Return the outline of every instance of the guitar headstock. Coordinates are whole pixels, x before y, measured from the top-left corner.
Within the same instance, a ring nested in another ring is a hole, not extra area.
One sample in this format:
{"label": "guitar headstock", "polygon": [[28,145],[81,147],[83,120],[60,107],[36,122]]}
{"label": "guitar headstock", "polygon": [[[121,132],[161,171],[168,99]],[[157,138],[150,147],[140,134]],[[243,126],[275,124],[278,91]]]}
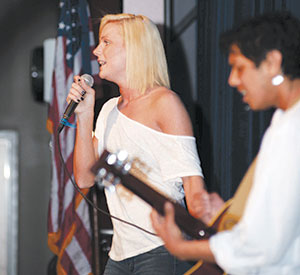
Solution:
{"label": "guitar headstock", "polygon": [[128,153],[125,151],[120,151],[116,153],[111,153],[105,150],[96,162],[91,169],[92,173],[96,175],[96,180],[101,187],[104,187],[111,191],[114,191],[117,184],[122,183],[123,186],[153,207],[162,215],[164,215],[164,205],[166,201],[172,202],[175,209],[175,221],[184,232],[195,239],[206,239],[211,235],[215,233],[215,230],[207,227],[207,225],[190,215],[182,205],[173,201],[169,198],[161,193],[155,190],[150,186],[136,177],[132,173],[135,168],[135,164],[136,160],[128,161]]}
{"label": "guitar headstock", "polygon": [[106,150],[104,150],[99,159],[92,167],[91,170],[95,175],[95,181],[99,184],[107,188],[111,191],[114,191],[116,185],[120,183],[121,181],[120,177],[128,174],[131,168],[132,164],[128,159],[128,154],[125,150],[121,150],[116,153],[112,153]]}

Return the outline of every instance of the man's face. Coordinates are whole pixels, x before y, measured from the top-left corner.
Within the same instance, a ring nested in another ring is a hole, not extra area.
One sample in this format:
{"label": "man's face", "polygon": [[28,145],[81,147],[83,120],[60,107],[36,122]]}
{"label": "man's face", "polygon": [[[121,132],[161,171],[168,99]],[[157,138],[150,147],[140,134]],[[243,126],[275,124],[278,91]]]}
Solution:
{"label": "man's face", "polygon": [[256,67],[255,63],[251,60],[246,57],[241,53],[239,48],[235,45],[233,45],[229,54],[228,61],[231,68],[231,72],[228,81],[229,85],[236,88],[243,96],[243,101],[249,105],[252,110],[263,110],[276,105],[276,92],[272,91],[271,78],[264,60],[261,63],[259,67]]}

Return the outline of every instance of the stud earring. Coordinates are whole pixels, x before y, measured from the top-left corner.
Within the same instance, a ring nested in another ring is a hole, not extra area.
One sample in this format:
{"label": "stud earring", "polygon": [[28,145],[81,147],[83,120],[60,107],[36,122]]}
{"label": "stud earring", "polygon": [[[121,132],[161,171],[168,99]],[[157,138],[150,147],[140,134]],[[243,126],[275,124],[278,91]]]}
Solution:
{"label": "stud earring", "polygon": [[282,75],[278,74],[279,75],[274,76],[271,81],[273,82],[271,83],[275,86],[278,86],[279,85],[284,81],[284,77]]}

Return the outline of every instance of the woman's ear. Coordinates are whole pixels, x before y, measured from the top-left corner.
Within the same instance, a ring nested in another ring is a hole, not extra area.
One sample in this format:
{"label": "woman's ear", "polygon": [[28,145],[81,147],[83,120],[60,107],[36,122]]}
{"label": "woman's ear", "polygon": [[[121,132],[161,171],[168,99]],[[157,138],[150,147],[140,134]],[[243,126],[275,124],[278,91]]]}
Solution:
{"label": "woman's ear", "polygon": [[282,66],[282,53],[278,50],[272,50],[267,53],[265,61],[270,74],[273,76],[277,75],[282,73],[281,64]]}

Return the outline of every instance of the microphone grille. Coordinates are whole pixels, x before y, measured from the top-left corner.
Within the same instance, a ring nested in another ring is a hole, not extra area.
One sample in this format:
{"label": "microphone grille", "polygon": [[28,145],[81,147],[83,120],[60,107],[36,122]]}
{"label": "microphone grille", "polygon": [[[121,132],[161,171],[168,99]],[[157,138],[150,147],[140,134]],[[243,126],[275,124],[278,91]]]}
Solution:
{"label": "microphone grille", "polygon": [[94,80],[92,76],[88,74],[84,74],[80,77],[83,79],[84,79],[84,80],[88,86],[92,87],[94,83]]}

